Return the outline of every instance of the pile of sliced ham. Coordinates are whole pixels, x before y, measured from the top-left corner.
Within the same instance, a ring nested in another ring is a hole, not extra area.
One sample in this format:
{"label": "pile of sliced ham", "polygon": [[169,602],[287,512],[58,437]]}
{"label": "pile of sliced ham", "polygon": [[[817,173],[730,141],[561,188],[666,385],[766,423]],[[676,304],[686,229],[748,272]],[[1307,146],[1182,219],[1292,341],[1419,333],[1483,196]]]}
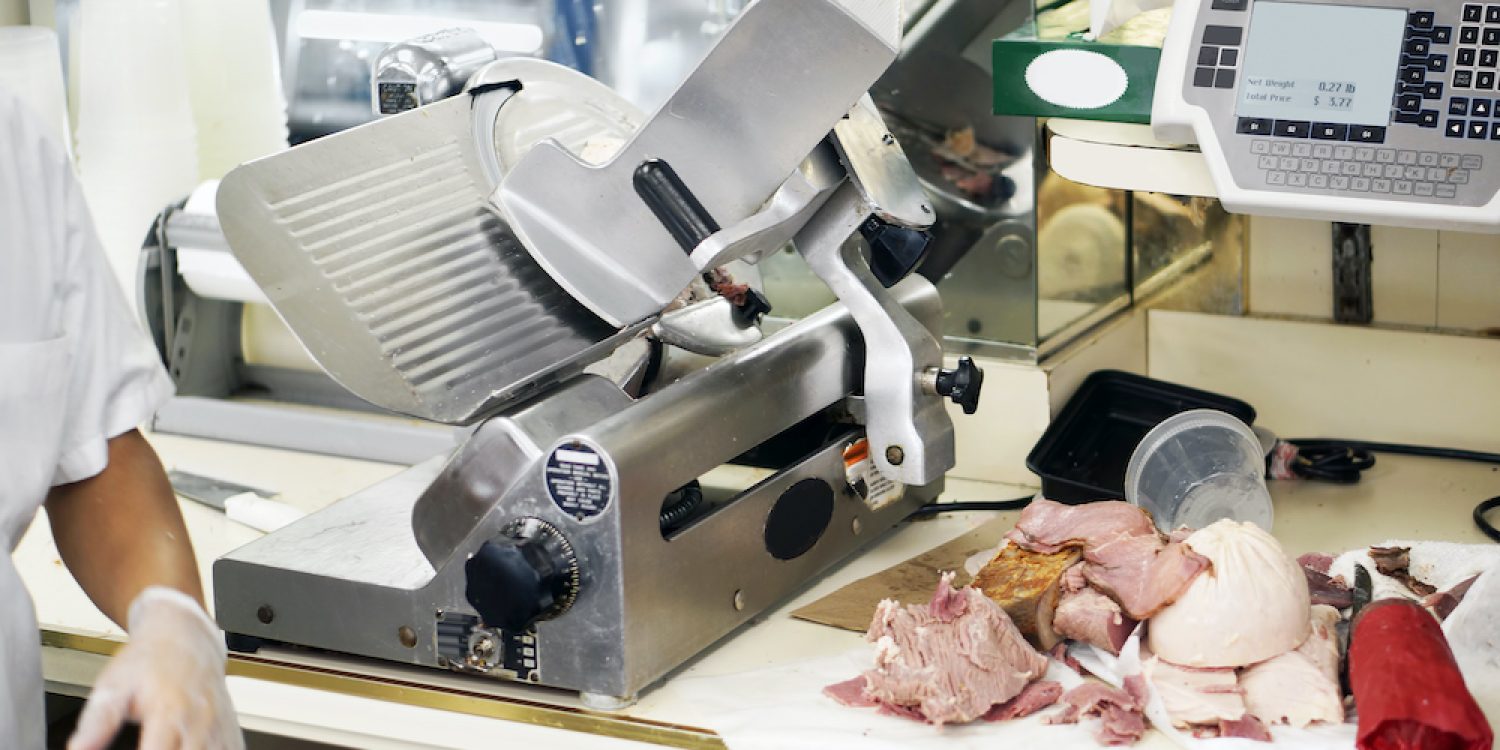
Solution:
{"label": "pile of sliced ham", "polygon": [[995,717],[1023,716],[1050,704],[1058,695],[1046,686],[1026,691],[1047,669],[1048,659],[1030,647],[999,606],[974,588],[953,589],[953,573],[944,574],[930,604],[902,606],[890,599],[880,603],[866,638],[876,645],[875,667],[856,679],[829,687],[824,692],[847,705],[879,706],[884,712],[937,724],[970,722],[995,712]]}

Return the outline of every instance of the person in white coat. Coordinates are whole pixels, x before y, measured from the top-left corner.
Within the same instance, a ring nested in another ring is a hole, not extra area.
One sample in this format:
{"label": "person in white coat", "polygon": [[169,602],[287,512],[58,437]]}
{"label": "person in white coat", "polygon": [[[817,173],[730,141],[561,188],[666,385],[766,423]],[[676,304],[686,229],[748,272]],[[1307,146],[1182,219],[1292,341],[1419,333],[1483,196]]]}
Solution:
{"label": "person in white coat", "polygon": [[195,559],[173,491],[154,452],[136,428],[172,393],[172,384],[132,315],[104,255],[65,152],[21,103],[0,88],[0,543],[8,554],[0,555],[0,748],[40,750],[46,745],[38,629],[32,604],[10,556],[43,504],[62,560],[95,604],[130,634],[127,642],[98,678],[68,746],[71,750],[103,750],[126,723],[139,724],[143,750],[244,747],[224,680],[225,651],[221,634],[205,613]]}

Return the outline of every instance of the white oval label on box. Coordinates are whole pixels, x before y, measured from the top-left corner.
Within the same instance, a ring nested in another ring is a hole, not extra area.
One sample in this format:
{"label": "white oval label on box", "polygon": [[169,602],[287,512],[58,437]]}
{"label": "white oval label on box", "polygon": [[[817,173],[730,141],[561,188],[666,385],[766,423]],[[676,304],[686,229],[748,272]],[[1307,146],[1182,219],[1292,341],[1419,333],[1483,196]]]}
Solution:
{"label": "white oval label on box", "polygon": [[1123,96],[1128,87],[1128,76],[1122,67],[1114,60],[1100,53],[1075,49],[1064,49],[1042,53],[1029,63],[1025,72],[1025,83],[1037,96],[1054,105],[1074,109],[1096,109],[1110,105]]}

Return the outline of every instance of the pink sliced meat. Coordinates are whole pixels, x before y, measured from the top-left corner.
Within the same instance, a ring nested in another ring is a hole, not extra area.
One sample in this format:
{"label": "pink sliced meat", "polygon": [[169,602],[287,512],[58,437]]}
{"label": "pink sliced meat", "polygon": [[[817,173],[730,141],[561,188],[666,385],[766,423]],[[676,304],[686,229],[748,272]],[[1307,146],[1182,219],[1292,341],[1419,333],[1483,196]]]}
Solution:
{"label": "pink sliced meat", "polygon": [[1221,720],[1238,720],[1246,714],[1246,704],[1234,669],[1202,669],[1179,666],[1153,656],[1144,660],[1144,673],[1161,697],[1165,710],[1175,726],[1184,727],[1209,725],[1216,726]]}
{"label": "pink sliced meat", "polygon": [[1026,685],[1047,671],[1048,660],[1029,646],[1001,607],[975,588],[953,589],[953,573],[944,574],[930,604],[902,606],[888,599],[879,605],[866,639],[876,644],[876,667],[864,675],[867,681],[866,695],[884,706],[913,708],[932,724],[968,722],[983,716],[993,707],[1018,696]]}
{"label": "pink sliced meat", "polygon": [[1054,613],[1053,628],[1061,636],[1092,645],[1117,656],[1136,625],[1136,621],[1124,616],[1119,605],[1115,601],[1093,589],[1086,587],[1075,592],[1063,594]]}
{"label": "pink sliced meat", "polygon": [[1477,575],[1463,581],[1449,589],[1429,595],[1422,600],[1422,605],[1432,610],[1439,620],[1445,620],[1462,601],[1471,586],[1478,580],[1479,576]]}
{"label": "pink sliced meat", "polygon": [[1085,683],[1064,693],[1061,698],[1063,710],[1057,714],[1046,718],[1043,722],[1051,724],[1075,723],[1082,717],[1097,716],[1102,720],[1095,733],[1096,740],[1105,745],[1118,745],[1133,744],[1144,734],[1146,727],[1143,710],[1146,695],[1144,682],[1137,676],[1132,676],[1136,682],[1127,677],[1125,690],[1094,682]]}
{"label": "pink sliced meat", "polygon": [[1321,553],[1307,553],[1297,558],[1299,564],[1304,568],[1310,569],[1327,576],[1329,573],[1334,560],[1333,556]]}
{"label": "pink sliced meat", "polygon": [[1059,590],[1065,593],[1081,591],[1088,586],[1087,578],[1084,572],[1085,564],[1080,562],[1068,568],[1064,573],[1059,584]]}
{"label": "pink sliced meat", "polygon": [[1105,543],[1085,549],[1085,575],[1091,584],[1117,601],[1127,615],[1137,620],[1146,620],[1182,595],[1198,575],[1209,568],[1210,562],[1182,543],[1163,544],[1157,536],[1122,536]]}
{"label": "pink sliced meat", "polygon": [[928,723],[928,719],[917,707],[886,704],[881,703],[878,713],[884,715],[916,721],[924,723]]}
{"label": "pink sliced meat", "polygon": [[1081,664],[1069,654],[1066,642],[1058,642],[1048,654],[1050,658],[1060,663],[1081,675],[1083,671]]}
{"label": "pink sliced meat", "polygon": [[1124,502],[1110,501],[1071,506],[1039,499],[1030,504],[1007,537],[1022,547],[1035,552],[1050,553],[1069,547],[1083,547],[1085,563],[1082,573],[1089,583],[1115,600],[1132,619],[1144,620],[1175,600],[1186,590],[1196,576],[1209,567],[1209,562],[1180,542],[1163,542],[1146,512]]}
{"label": "pink sliced meat", "polygon": [[1353,605],[1353,592],[1339,579],[1333,579],[1312,567],[1302,566],[1306,579],[1312,604],[1332,606],[1337,609],[1345,609]]}
{"label": "pink sliced meat", "polygon": [[866,679],[863,675],[827,686],[823,690],[824,694],[843,705],[851,707],[873,707],[879,703],[866,695]]}
{"label": "pink sliced meat", "polygon": [[1075,505],[1068,505],[1038,498],[1027,506],[1008,538],[1025,548],[1039,553],[1053,553],[1065,548],[1079,546],[1088,547],[1122,535],[1133,536],[1149,535],[1156,536],[1156,530],[1148,515],[1140,509],[1122,501],[1106,501]]}
{"label": "pink sliced meat", "polygon": [[1268,729],[1261,720],[1252,715],[1247,715],[1238,720],[1226,720],[1220,721],[1217,736],[1227,738],[1240,738],[1263,742],[1272,742],[1273,739]]}
{"label": "pink sliced meat", "polygon": [[982,717],[987,721],[1001,721],[1026,717],[1055,704],[1064,692],[1060,683],[1053,681],[1036,681],[1027,685],[1020,694],[1006,703],[994,706]]}

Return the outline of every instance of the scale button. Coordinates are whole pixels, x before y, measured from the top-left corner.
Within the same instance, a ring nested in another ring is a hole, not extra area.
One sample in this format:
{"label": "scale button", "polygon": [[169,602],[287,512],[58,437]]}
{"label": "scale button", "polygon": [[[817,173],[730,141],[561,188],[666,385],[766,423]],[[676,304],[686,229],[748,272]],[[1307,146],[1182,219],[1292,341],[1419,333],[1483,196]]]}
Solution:
{"label": "scale button", "polygon": [[1484,49],[1479,51],[1478,56],[1478,64],[1483,67],[1494,68],[1500,63],[1500,50],[1490,49]]}
{"label": "scale button", "polygon": [[1299,169],[1303,172],[1318,172],[1320,168],[1320,161],[1312,158],[1303,158],[1300,162]]}
{"label": "scale button", "polygon": [[1458,51],[1457,64],[1460,66],[1474,66],[1477,62],[1478,57],[1476,48],[1462,48]]}
{"label": "scale button", "polygon": [[1500,28],[1494,27],[1486,27],[1482,34],[1482,45],[1491,47],[1500,46]]}
{"label": "scale button", "polygon": [[1450,115],[1467,116],[1469,112],[1469,106],[1470,100],[1466,97],[1453,97],[1449,102],[1449,109],[1448,111]]}
{"label": "scale button", "polygon": [[1431,45],[1431,40],[1420,37],[1414,37],[1408,39],[1405,43],[1404,48],[1405,54],[1423,56],[1429,54]]}
{"label": "scale button", "polygon": [[1440,166],[1447,169],[1455,169],[1459,167],[1461,163],[1460,155],[1456,154],[1443,154],[1440,159]]}
{"label": "scale button", "polygon": [[1368,192],[1371,186],[1371,182],[1369,178],[1363,177],[1355,177],[1350,179],[1350,189],[1361,192]]}
{"label": "scale button", "polygon": [[1422,105],[1422,97],[1418,94],[1413,94],[1405,93],[1399,95],[1397,99],[1397,106],[1400,111],[1405,112],[1420,112]]}
{"label": "scale button", "polygon": [[1246,118],[1242,117],[1238,119],[1236,132],[1240,134],[1255,135],[1270,135],[1273,124],[1272,119],[1256,118]]}
{"label": "scale button", "polygon": [[1433,152],[1421,152],[1418,157],[1418,164],[1425,167],[1434,167],[1439,165],[1440,161],[1440,154]]}
{"label": "scale button", "polygon": [[1397,163],[1403,165],[1413,165],[1417,164],[1417,152],[1408,150],[1404,150],[1397,153]]}
{"label": "scale button", "polygon": [[1309,175],[1301,173],[1293,173],[1288,176],[1287,185],[1291,187],[1303,187],[1307,186]]}
{"label": "scale button", "polygon": [[1193,86],[1201,88],[1212,88],[1215,75],[1215,69],[1206,67],[1197,67],[1194,74]]}
{"label": "scale button", "polygon": [[1425,67],[1421,67],[1411,66],[1402,68],[1400,75],[1401,81],[1410,85],[1418,85],[1423,84],[1426,80],[1426,71]]}
{"label": "scale button", "polygon": [[1198,58],[1198,65],[1203,66],[1213,66],[1217,65],[1219,57],[1219,48],[1212,46],[1205,46],[1200,48]]}
{"label": "scale button", "polygon": [[1279,168],[1284,171],[1297,171],[1300,161],[1295,157],[1287,156],[1279,158]]}
{"label": "scale button", "polygon": [[1341,165],[1338,161],[1332,160],[1325,160],[1321,162],[1321,173],[1329,175],[1336,175],[1341,173]]}
{"label": "scale button", "polygon": [[1285,142],[1273,142],[1271,148],[1271,153],[1280,156],[1285,156],[1291,154],[1291,145]]}
{"label": "scale button", "polygon": [[1500,5],[1490,5],[1486,7],[1485,18],[1486,23],[1500,23]]}
{"label": "scale button", "polygon": [[1397,155],[1395,149],[1378,149],[1376,153],[1376,161],[1383,164],[1392,164],[1396,162]]}
{"label": "scale button", "polygon": [[1427,180],[1435,182],[1441,182],[1447,179],[1447,170],[1440,167],[1430,167],[1427,172]]}
{"label": "scale button", "polygon": [[1313,149],[1312,145],[1305,143],[1298,143],[1293,145],[1292,154],[1299,157],[1307,157],[1312,155]]}
{"label": "scale button", "polygon": [[1481,29],[1478,27],[1466,26],[1460,28],[1460,43],[1469,45],[1478,44],[1480,40],[1480,35]]}
{"label": "scale button", "polygon": [[1468,124],[1468,138],[1481,140],[1488,139],[1489,133],[1489,123],[1475,119]]}
{"label": "scale button", "polygon": [[1431,35],[1435,44],[1444,45],[1450,44],[1452,40],[1453,27],[1449,26],[1437,26],[1432,30]]}
{"label": "scale button", "polygon": [[1427,66],[1429,71],[1439,73],[1447,71],[1448,56],[1443,54],[1432,54],[1427,59]]}
{"label": "scale button", "polygon": [[1321,159],[1331,159],[1333,156],[1333,150],[1332,146],[1324,144],[1319,144],[1314,146],[1312,155],[1316,158]]}
{"label": "scale button", "polygon": [[1448,138],[1464,138],[1466,130],[1466,121],[1459,119],[1451,119],[1447,122],[1445,133]]}
{"label": "scale button", "polygon": [[1475,88],[1482,90],[1492,90],[1495,88],[1496,76],[1496,71],[1481,71],[1477,73],[1475,80]]}
{"label": "scale button", "polygon": [[1421,30],[1431,29],[1435,21],[1435,14],[1430,11],[1414,11],[1409,14],[1408,21],[1408,25],[1413,28]]}
{"label": "scale button", "polygon": [[1383,173],[1385,178],[1398,179],[1404,174],[1404,169],[1400,165],[1392,164],[1386,166]]}
{"label": "scale button", "polygon": [[1354,158],[1354,147],[1350,146],[1338,146],[1334,148],[1334,158],[1342,160],[1350,160]]}
{"label": "scale button", "polygon": [[1234,66],[1237,64],[1238,50],[1233,48],[1223,48],[1220,53],[1219,65],[1224,66]]}
{"label": "scale button", "polygon": [[1235,26],[1209,25],[1205,27],[1202,42],[1206,44],[1220,46],[1239,46],[1242,40],[1242,29]]}
{"label": "scale button", "polygon": [[1213,0],[1212,7],[1213,10],[1231,11],[1243,11],[1247,9],[1249,0]]}
{"label": "scale button", "polygon": [[1276,120],[1274,123],[1275,132],[1276,136],[1292,138],[1307,138],[1311,130],[1311,123],[1307,121],[1285,120]]}
{"label": "scale button", "polygon": [[1216,73],[1214,87],[1220,89],[1230,89],[1234,88],[1236,72],[1234,69],[1219,68]]}
{"label": "scale button", "polygon": [[[1473,84],[1473,71],[1467,70],[1459,70],[1454,72],[1453,83],[1454,87],[1464,89],[1471,88]],[[1195,85],[1197,85],[1196,78]]]}
{"label": "scale button", "polygon": [[1456,197],[1457,188],[1455,186],[1448,184],[1440,184],[1436,186],[1436,197],[1443,198],[1452,198]]}
{"label": "scale button", "polygon": [[1423,91],[1423,99],[1441,99],[1443,95],[1443,90],[1444,84],[1440,81],[1430,81],[1425,84]]}
{"label": "scale button", "polygon": [[1475,98],[1471,100],[1469,114],[1474,117],[1490,117],[1492,110],[1492,100],[1487,98]]}
{"label": "scale button", "polygon": [[1464,170],[1478,170],[1482,168],[1483,164],[1483,160],[1481,156],[1477,155],[1464,155],[1462,158],[1462,163],[1461,165]]}
{"label": "scale button", "polygon": [[1393,182],[1393,193],[1401,195],[1411,195],[1413,188],[1413,182],[1402,180],[1398,180]]}
{"label": "scale button", "polygon": [[1454,184],[1467,184],[1469,181],[1469,171],[1461,169],[1450,170],[1448,177],[1448,181]]}
{"label": "scale button", "polygon": [[1417,182],[1414,187],[1414,194],[1423,197],[1432,197],[1435,192],[1435,188],[1434,184],[1427,182]]}
{"label": "scale button", "polygon": [[1355,150],[1355,157],[1357,160],[1366,162],[1373,161],[1374,157],[1374,148],[1362,147]]}
{"label": "scale button", "polygon": [[1251,152],[1255,154],[1268,154],[1270,151],[1270,142],[1263,140],[1258,140],[1251,143]]}
{"label": "scale button", "polygon": [[1392,188],[1391,180],[1385,179],[1374,179],[1372,182],[1372,191],[1379,193],[1390,193]]}
{"label": "scale button", "polygon": [[1434,128],[1438,127],[1439,121],[1439,113],[1435,110],[1425,110],[1420,113],[1418,123],[1421,127],[1428,128]]}
{"label": "scale button", "polygon": [[1476,4],[1464,4],[1462,11],[1462,17],[1465,22],[1478,22],[1482,21],[1484,13],[1484,9],[1482,5]]}
{"label": "scale button", "polygon": [[1284,186],[1287,181],[1287,174],[1284,172],[1269,172],[1267,175],[1267,184],[1273,186]]}
{"label": "scale button", "polygon": [[1346,124],[1328,123],[1314,123],[1312,126],[1311,136],[1315,139],[1322,140],[1333,140],[1342,141],[1346,139],[1348,134],[1348,127]]}
{"label": "scale button", "polygon": [[1276,157],[1269,155],[1261,155],[1258,161],[1259,168],[1266,170],[1271,170],[1276,169],[1278,162]]}
{"label": "scale button", "polygon": [[1491,123],[1491,129],[1490,136],[1491,140],[1495,140],[1500,141],[1500,121]]}
{"label": "scale button", "polygon": [[1363,176],[1373,178],[1381,176],[1383,172],[1381,165],[1372,163],[1364,165],[1362,172]]}
{"label": "scale button", "polygon": [[1330,178],[1330,188],[1337,190],[1346,190],[1349,188],[1351,178],[1342,175],[1338,176],[1334,176]]}
{"label": "scale button", "polygon": [[1308,183],[1309,187],[1322,189],[1323,188],[1327,188],[1329,180],[1328,176],[1323,174],[1315,174],[1309,176]]}

